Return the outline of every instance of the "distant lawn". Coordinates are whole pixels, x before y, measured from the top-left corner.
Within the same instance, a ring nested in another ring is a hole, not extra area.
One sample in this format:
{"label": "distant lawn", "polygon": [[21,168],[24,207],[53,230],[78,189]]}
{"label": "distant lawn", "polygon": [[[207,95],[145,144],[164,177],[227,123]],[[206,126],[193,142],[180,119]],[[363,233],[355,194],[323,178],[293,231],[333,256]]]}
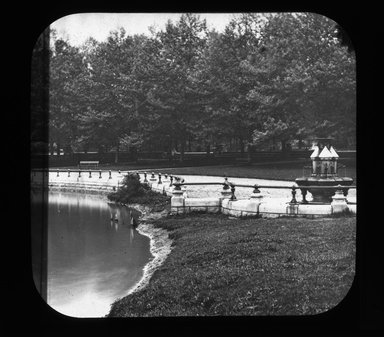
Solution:
{"label": "distant lawn", "polygon": [[[231,166],[211,166],[189,167],[158,169],[147,170],[150,172],[160,172],[164,174],[185,175],[197,175],[220,176],[247,178],[251,178],[268,179],[293,181],[297,178],[309,173],[308,169],[303,172],[303,166],[309,164],[305,163],[276,163],[274,164]],[[342,176],[346,175],[356,180],[356,168],[353,166],[347,166],[345,174],[343,168],[339,174]]]}
{"label": "distant lawn", "polygon": [[[221,176],[245,178],[251,178],[268,179],[293,181],[297,178],[309,173],[308,169],[303,172],[303,166],[306,166],[310,164],[309,162],[285,162],[281,163],[270,163],[247,165],[223,165],[207,166],[185,167],[175,167],[171,168],[164,163],[164,168],[154,167],[150,167],[143,165],[124,164],[116,165],[113,164],[100,166],[99,169],[104,170],[120,170],[124,171],[131,170],[145,170],[149,172],[160,172],[164,174],[185,175],[198,175]],[[356,168],[354,164],[348,164],[344,174],[344,169],[340,170],[339,175],[351,177],[356,181]],[[76,167],[65,167],[67,168],[76,169]]]}
{"label": "distant lawn", "polygon": [[260,219],[231,219],[222,215],[191,215],[187,217],[179,216],[169,217],[155,222],[155,226],[166,228],[174,242],[174,247],[164,264],[154,274],[148,286],[142,290],[115,302],[112,306],[109,316],[247,315],[301,315],[321,313],[337,305],[347,293],[354,279],[355,251],[355,218],[304,219],[298,218]]}

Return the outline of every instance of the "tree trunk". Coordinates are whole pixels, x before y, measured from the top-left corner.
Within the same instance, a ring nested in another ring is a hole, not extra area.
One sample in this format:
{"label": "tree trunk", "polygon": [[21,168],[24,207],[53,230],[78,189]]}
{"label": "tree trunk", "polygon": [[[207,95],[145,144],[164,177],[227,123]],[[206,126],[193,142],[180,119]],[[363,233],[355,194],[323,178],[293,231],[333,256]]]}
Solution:
{"label": "tree trunk", "polygon": [[115,164],[117,164],[119,159],[119,141],[116,146],[115,157]]}
{"label": "tree trunk", "polygon": [[74,152],[73,151],[71,145],[67,144],[64,149],[64,153],[66,154],[70,154]]}
{"label": "tree trunk", "polygon": [[282,147],[282,152],[286,152],[285,153],[290,151],[290,145],[289,147],[290,143],[289,145],[288,140],[283,140],[281,141]]}
{"label": "tree trunk", "polygon": [[286,152],[286,140],[281,140],[281,150],[282,152]]}
{"label": "tree trunk", "polygon": [[211,150],[211,146],[210,143],[207,143],[206,146],[206,154],[209,158]]}
{"label": "tree trunk", "polygon": [[53,142],[50,142],[49,145],[49,151],[51,155],[54,155],[54,149]]}
{"label": "tree trunk", "polygon": [[245,146],[244,141],[242,137],[239,137],[239,142],[240,150],[241,154],[244,154],[244,148]]}
{"label": "tree trunk", "polygon": [[60,142],[57,142],[57,153],[58,157],[60,154],[60,150],[61,146]]}
{"label": "tree trunk", "polygon": [[251,163],[252,158],[251,155],[252,149],[252,145],[248,145],[247,152],[247,159],[248,163]]}
{"label": "tree trunk", "polygon": [[180,162],[183,162],[184,161],[185,145],[185,141],[184,137],[181,141],[180,158]]}

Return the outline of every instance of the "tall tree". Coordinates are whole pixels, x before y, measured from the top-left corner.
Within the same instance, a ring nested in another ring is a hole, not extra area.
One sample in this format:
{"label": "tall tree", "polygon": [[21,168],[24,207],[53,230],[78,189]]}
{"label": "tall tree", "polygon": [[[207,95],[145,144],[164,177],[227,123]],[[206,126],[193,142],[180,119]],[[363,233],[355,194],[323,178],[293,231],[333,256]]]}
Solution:
{"label": "tall tree", "polygon": [[199,16],[194,14],[184,14],[175,24],[170,21],[166,24],[165,30],[158,33],[156,37],[161,46],[158,57],[159,66],[160,72],[152,93],[152,101],[158,108],[157,112],[163,117],[163,121],[166,121],[166,128],[170,131],[169,136],[169,143],[172,148],[180,145],[181,160],[183,160],[184,153],[187,139],[193,136],[194,124],[197,119],[201,116],[203,112],[197,98],[198,94],[198,88],[196,84],[195,74],[197,70],[198,61],[201,57],[205,46],[206,40],[207,29],[205,20],[201,20]]}
{"label": "tall tree", "polygon": [[209,35],[209,39],[200,71],[202,88],[205,88],[207,101],[205,107],[207,113],[205,133],[215,133],[215,141],[220,142],[226,139],[234,139],[239,142],[242,153],[246,144],[251,140],[252,132],[257,123],[257,104],[247,99],[247,94],[253,86],[254,79],[244,66],[244,62],[252,58],[254,54],[258,52],[258,34],[261,24],[261,16],[253,14],[243,14],[232,19],[222,34],[213,32]]}
{"label": "tall tree", "polygon": [[49,85],[50,101],[49,116],[50,129],[49,136],[51,144],[56,143],[58,155],[61,147],[64,147],[67,152],[72,150],[77,133],[79,107],[83,106],[83,102],[79,101],[78,90],[78,80],[82,75],[85,70],[81,55],[78,48],[72,46],[66,41],[62,39],[57,39],[53,38],[51,51],[50,64],[50,81]]}
{"label": "tall tree", "polygon": [[[49,61],[50,57],[49,42],[50,29],[48,27],[39,37],[35,45],[32,53],[31,68],[31,117],[30,121],[31,131],[31,151],[33,155],[38,154],[46,154],[48,151],[48,135],[49,127],[48,123],[49,99]],[[43,163],[35,163],[44,167]]]}
{"label": "tall tree", "polygon": [[100,43],[87,55],[86,60],[88,71],[88,75],[84,80],[83,85],[88,88],[86,101],[80,118],[82,134],[82,141],[87,144],[91,144],[98,147],[100,151],[115,149],[115,162],[118,162],[118,156],[122,141],[129,133],[130,129],[130,123],[134,114],[134,106],[135,101],[126,82],[129,81],[129,75],[131,71],[134,51],[132,38],[125,35],[125,31],[123,30],[111,32],[106,42]]}
{"label": "tall tree", "polygon": [[[281,13],[271,16],[261,32],[260,54],[255,65],[248,61],[247,68],[258,80],[258,84],[248,93],[248,99],[258,103],[264,120],[263,127],[255,131],[254,136],[255,143],[268,139],[275,138],[282,142],[282,149],[287,141],[293,137],[320,136],[334,136],[339,139],[353,135],[355,122],[355,86],[354,55],[348,52],[346,47],[341,46],[337,38],[336,23],[321,15],[310,13]],[[279,127],[273,128],[274,123]]]}

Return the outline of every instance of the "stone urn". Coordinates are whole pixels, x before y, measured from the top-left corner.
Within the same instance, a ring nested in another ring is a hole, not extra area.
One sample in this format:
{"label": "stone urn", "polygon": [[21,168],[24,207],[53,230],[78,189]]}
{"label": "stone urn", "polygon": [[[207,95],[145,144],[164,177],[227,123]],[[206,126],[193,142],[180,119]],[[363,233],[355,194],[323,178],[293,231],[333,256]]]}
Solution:
{"label": "stone urn", "polygon": [[[332,202],[332,197],[336,191],[335,187],[339,185],[344,186],[349,186],[353,184],[353,179],[348,177],[338,177],[338,162],[339,157],[335,150],[332,146],[322,146],[319,144],[313,148],[314,150],[310,157],[312,161],[312,172],[310,176],[297,178],[295,181],[304,196],[306,195],[307,191],[311,193],[313,197],[313,202],[326,203]],[[341,188],[345,197],[348,193],[348,187]],[[304,188],[308,186],[315,186],[324,187],[319,189],[311,188]],[[303,202],[307,203],[305,196]],[[325,188],[327,187],[333,187],[331,188]]]}

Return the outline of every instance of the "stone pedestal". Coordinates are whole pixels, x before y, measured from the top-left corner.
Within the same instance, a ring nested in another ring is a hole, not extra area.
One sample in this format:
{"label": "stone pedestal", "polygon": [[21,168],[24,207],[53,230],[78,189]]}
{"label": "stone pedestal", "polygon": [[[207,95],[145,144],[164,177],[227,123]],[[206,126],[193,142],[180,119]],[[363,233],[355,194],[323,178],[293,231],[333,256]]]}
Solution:
{"label": "stone pedestal", "polygon": [[262,201],[263,197],[262,193],[258,192],[259,193],[253,192],[250,197],[250,199],[259,203]]}
{"label": "stone pedestal", "polygon": [[337,190],[334,196],[332,196],[332,200],[331,204],[332,208],[332,212],[333,214],[342,213],[348,210],[347,199],[344,195],[343,191],[341,190]]}
{"label": "stone pedestal", "polygon": [[287,214],[290,215],[298,215],[299,211],[299,204],[292,203],[288,203],[286,209]]}
{"label": "stone pedestal", "polygon": [[222,189],[221,194],[221,199],[230,199],[232,195],[232,193],[230,189],[229,188],[227,189]]}
{"label": "stone pedestal", "polygon": [[171,214],[179,214],[184,212],[184,201],[185,199],[183,195],[184,192],[180,189],[176,189],[175,187],[172,191],[171,206]]}
{"label": "stone pedestal", "polygon": [[183,185],[181,188],[181,189],[183,192],[183,197],[186,198],[188,197],[187,190],[187,186]]}
{"label": "stone pedestal", "polygon": [[255,209],[257,216],[259,213],[259,206],[261,203],[263,199],[263,197],[262,193],[254,191],[251,195],[250,198],[250,202],[252,206],[251,207]]}
{"label": "stone pedestal", "polygon": [[157,180],[154,173],[153,171],[149,180],[152,184],[153,183],[157,182]]}

